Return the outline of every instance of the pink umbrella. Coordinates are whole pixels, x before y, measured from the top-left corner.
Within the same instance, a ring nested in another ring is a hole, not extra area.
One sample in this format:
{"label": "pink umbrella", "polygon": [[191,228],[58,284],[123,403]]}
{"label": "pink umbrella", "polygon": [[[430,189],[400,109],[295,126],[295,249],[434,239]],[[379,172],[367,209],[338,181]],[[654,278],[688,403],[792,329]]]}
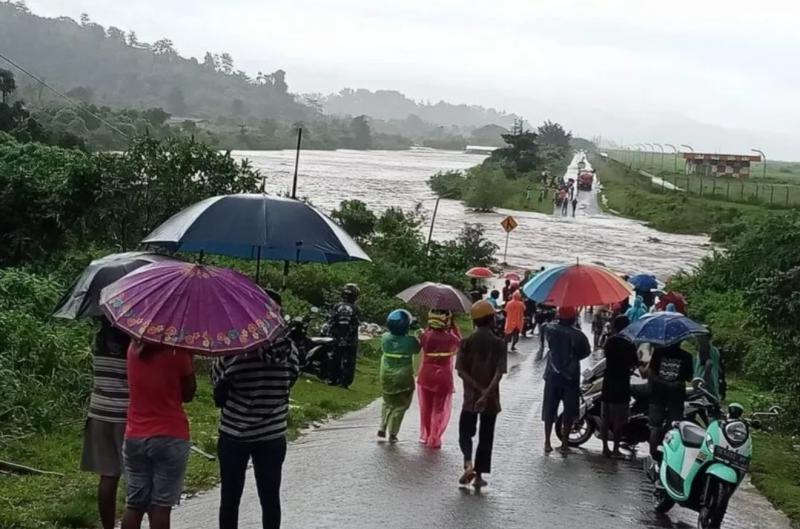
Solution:
{"label": "pink umbrella", "polygon": [[179,262],[168,261],[145,266],[125,276],[102,290],[100,301],[101,308],[114,325],[133,337],[142,341],[190,349],[202,354],[216,356],[246,351],[272,340],[285,325],[279,307],[264,291],[244,275],[229,269]]}
{"label": "pink umbrella", "polygon": [[401,292],[396,297],[410,304],[436,310],[445,310],[460,313],[468,312],[472,305],[470,299],[461,291],[449,285],[430,282],[427,282],[415,285]]}
{"label": "pink umbrella", "polygon": [[473,267],[466,272],[467,277],[482,279],[490,279],[494,277],[494,273],[489,269],[485,267]]}
{"label": "pink umbrella", "polygon": [[519,283],[522,279],[522,277],[519,273],[515,272],[508,272],[504,274],[503,278],[511,280],[511,281]]}

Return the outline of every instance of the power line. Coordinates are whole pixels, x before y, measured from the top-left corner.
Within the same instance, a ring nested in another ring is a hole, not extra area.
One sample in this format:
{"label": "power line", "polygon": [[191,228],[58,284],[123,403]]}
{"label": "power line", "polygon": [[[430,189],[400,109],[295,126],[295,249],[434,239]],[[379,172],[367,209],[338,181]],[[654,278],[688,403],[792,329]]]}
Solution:
{"label": "power line", "polygon": [[86,109],[84,104],[73,99],[48,84],[42,79],[30,72],[14,61],[0,52],[0,57],[11,65],[30,77],[56,94],[81,110],[86,113],[97,119],[128,140],[129,136],[108,121],[102,117]]}

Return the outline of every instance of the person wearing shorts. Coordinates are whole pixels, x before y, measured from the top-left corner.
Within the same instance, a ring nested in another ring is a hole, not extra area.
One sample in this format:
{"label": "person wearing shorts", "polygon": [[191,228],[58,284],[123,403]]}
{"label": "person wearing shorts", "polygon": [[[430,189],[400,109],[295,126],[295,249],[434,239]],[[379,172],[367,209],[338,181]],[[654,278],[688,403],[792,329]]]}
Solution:
{"label": "person wearing shorts", "polygon": [[[603,455],[607,457],[622,457],[619,447],[623,429],[628,422],[631,394],[630,376],[639,363],[639,359],[636,346],[619,334],[627,327],[630,321],[625,315],[617,315],[612,323],[612,334],[607,340],[605,346],[606,366],[601,395],[602,413],[601,436],[603,444]],[[609,431],[613,432],[613,452],[609,451],[608,444]]]}
{"label": "person wearing shorts", "polygon": [[559,307],[557,313],[557,321],[544,327],[549,349],[544,377],[545,383],[542,411],[542,419],[545,425],[545,453],[552,452],[551,438],[552,430],[557,418],[559,406],[563,404],[562,427],[562,444],[560,448],[563,454],[569,451],[568,438],[578,414],[579,404],[580,362],[591,354],[591,347],[587,337],[575,325],[578,315],[577,309],[573,307]]}
{"label": "person wearing shorts", "polygon": [[143,518],[147,512],[151,529],[169,529],[171,508],[179,503],[190,449],[189,424],[182,404],[193,399],[196,389],[191,353],[187,350],[159,345],[131,343],[127,356],[128,380],[130,395],[123,451],[127,489],[126,508],[121,529],[140,529]]}
{"label": "person wearing shorts", "polygon": [[102,528],[111,529],[115,527],[117,489],[123,470],[123,443],[129,397],[127,379],[126,354],[130,339],[122,332],[114,328],[106,317],[98,318],[100,326],[95,336],[93,351],[93,386],[84,433],[83,449],[80,468],[85,471],[92,472],[100,476],[97,495],[98,510]]}

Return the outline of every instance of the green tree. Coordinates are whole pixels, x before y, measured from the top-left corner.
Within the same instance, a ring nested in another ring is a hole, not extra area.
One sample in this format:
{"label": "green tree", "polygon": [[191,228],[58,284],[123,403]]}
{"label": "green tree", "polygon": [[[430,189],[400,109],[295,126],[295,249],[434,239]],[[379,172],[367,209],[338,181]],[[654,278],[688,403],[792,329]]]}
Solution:
{"label": "green tree", "polygon": [[539,164],[537,137],[536,133],[529,131],[525,131],[518,134],[506,134],[502,135],[502,139],[506,142],[507,146],[494,151],[487,161],[494,162],[499,162],[506,172],[509,177],[516,177],[518,173],[522,173],[534,170]]}
{"label": "green tree", "polygon": [[138,47],[140,44],[137,35],[135,31],[131,30],[128,34],[128,45],[132,47]]}
{"label": "green tree", "polygon": [[6,105],[8,96],[13,93],[16,89],[16,84],[14,76],[12,72],[8,70],[4,69],[0,69],[0,92],[2,95],[2,103]]}
{"label": "green tree", "polygon": [[79,18],[81,26],[86,26],[91,22],[88,13],[84,12],[80,14],[80,18]]}
{"label": "green tree", "polygon": [[369,209],[365,203],[359,200],[346,200],[341,202],[340,207],[331,213],[331,218],[335,221],[350,235],[354,238],[359,240],[363,240],[372,235],[375,229],[378,219],[374,213]]}
{"label": "green tree", "polygon": [[218,67],[218,63],[214,56],[211,52],[207,51],[205,54],[202,66],[206,69],[210,71],[217,71]]}
{"label": "green tree", "polygon": [[82,86],[78,86],[73,88],[66,92],[66,95],[71,98],[79,101],[84,103],[88,103],[92,100],[93,94],[93,90],[89,87]]}
{"label": "green tree", "polygon": [[546,120],[537,130],[539,144],[550,145],[563,149],[569,150],[571,146],[572,135],[571,132],[566,132],[562,125]]}
{"label": "green tree", "polygon": [[354,139],[353,142],[353,147],[356,149],[369,149],[372,143],[371,130],[369,124],[367,115],[362,115],[352,119],[350,123],[350,129]]}
{"label": "green tree", "polygon": [[178,55],[177,51],[175,50],[173,42],[167,38],[163,38],[154,42],[151,49],[154,54],[167,57],[174,57]]}
{"label": "green tree", "polygon": [[119,28],[115,26],[109,26],[107,30],[107,34],[109,39],[115,42],[124,44],[126,41],[126,36],[124,31]]}
{"label": "green tree", "polygon": [[234,61],[230,53],[224,52],[220,55],[219,60],[220,70],[226,75],[231,75],[234,71]]}

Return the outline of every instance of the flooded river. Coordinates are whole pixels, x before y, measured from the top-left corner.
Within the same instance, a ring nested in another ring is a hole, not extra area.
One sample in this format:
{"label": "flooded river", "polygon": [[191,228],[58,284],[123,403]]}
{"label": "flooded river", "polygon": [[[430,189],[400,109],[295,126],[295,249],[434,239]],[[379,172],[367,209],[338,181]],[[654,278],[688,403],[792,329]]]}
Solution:
{"label": "flooded river", "polygon": [[[604,214],[591,205],[589,196],[588,207],[581,209],[575,218],[502,210],[492,213],[477,213],[469,211],[458,201],[442,199],[434,228],[434,239],[454,238],[465,222],[485,224],[489,237],[500,246],[501,258],[505,236],[499,222],[508,214],[513,214],[520,224],[510,237],[508,261],[511,265],[529,268],[572,261],[579,257],[582,262],[599,261],[618,271],[630,273],[645,272],[653,273],[664,279],[682,268],[690,267],[710,251],[707,237],[663,234],[634,221]],[[376,210],[381,211],[390,206],[409,208],[420,202],[430,221],[436,197],[427,185],[428,178],[437,171],[468,168],[481,162],[485,157],[452,151],[415,149],[407,151],[302,151],[300,155],[298,196],[306,197],[327,213],[345,199],[360,199]],[[295,151],[237,151],[234,155],[248,159],[265,175],[267,191],[285,192],[291,189]]]}

